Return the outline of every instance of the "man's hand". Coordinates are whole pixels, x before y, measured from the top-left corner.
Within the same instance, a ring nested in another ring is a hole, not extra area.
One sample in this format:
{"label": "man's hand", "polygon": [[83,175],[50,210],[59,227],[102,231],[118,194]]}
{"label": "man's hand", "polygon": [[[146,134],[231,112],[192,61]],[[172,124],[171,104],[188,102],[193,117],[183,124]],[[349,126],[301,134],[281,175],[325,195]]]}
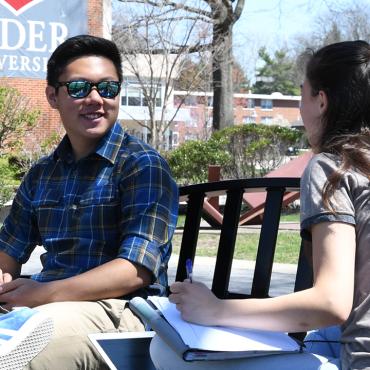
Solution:
{"label": "man's hand", "polygon": [[[35,281],[31,279],[27,279],[21,278],[12,280],[10,275],[10,280],[0,285],[0,302],[4,302],[3,307],[9,310],[16,306],[22,306],[33,307],[41,305],[49,302],[49,288],[52,283],[43,283]],[[3,281],[4,279],[4,275],[8,275],[3,273]]]}
{"label": "man's hand", "polygon": [[8,283],[13,280],[12,275],[8,273],[4,272],[0,269],[0,286],[4,284],[4,283]]}

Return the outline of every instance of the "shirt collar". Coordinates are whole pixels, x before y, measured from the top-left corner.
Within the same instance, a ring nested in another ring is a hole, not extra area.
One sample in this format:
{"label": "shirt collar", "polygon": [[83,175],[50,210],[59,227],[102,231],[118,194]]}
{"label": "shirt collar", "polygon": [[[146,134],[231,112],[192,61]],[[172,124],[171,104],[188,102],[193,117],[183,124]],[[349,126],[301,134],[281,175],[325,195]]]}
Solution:
{"label": "shirt collar", "polygon": [[114,163],[122,143],[125,135],[124,131],[120,124],[116,122],[106,135],[101,139],[96,148],[95,153],[108,160],[113,164]]}
{"label": "shirt collar", "polygon": [[[124,131],[120,124],[117,121],[112,127],[106,134],[99,142],[94,152],[109,161],[113,164],[114,163],[123,140],[125,135]],[[60,157],[64,161],[68,163],[74,163],[74,158],[70,141],[66,134],[54,152],[54,156]]]}

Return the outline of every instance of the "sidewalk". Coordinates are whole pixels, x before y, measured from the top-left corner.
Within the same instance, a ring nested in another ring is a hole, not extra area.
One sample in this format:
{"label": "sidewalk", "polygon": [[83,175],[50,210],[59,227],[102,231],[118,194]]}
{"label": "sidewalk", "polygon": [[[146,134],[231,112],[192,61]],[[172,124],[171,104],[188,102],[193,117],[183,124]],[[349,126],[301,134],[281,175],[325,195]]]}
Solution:
{"label": "sidewalk", "polygon": [[[296,269],[296,265],[284,264],[274,264],[271,283],[270,295],[275,296],[293,292]],[[253,276],[254,266],[254,261],[234,260],[231,273],[230,282],[230,291],[244,293],[250,293],[250,288]],[[207,286],[211,287],[211,282],[213,277],[215,262],[215,257],[202,257],[196,256],[194,263],[194,268],[193,272],[195,280],[204,282]],[[43,247],[38,246],[32,254],[30,260],[22,267],[22,274],[33,274],[39,272],[41,269],[40,256],[44,251]],[[170,283],[174,282],[178,260],[178,255],[172,255],[169,262],[168,274]]]}

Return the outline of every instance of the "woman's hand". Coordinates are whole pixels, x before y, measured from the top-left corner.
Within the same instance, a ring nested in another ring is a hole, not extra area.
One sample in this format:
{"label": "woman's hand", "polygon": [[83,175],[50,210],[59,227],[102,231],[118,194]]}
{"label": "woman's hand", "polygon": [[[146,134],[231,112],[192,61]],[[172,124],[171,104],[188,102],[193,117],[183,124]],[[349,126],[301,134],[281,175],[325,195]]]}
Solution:
{"label": "woman's hand", "polygon": [[222,300],[218,299],[203,283],[195,282],[191,283],[187,280],[183,282],[176,282],[170,286],[171,294],[169,297],[170,302],[176,304],[176,308],[180,311],[181,316],[184,320],[203,325],[218,325],[218,318],[220,318],[222,311]]}

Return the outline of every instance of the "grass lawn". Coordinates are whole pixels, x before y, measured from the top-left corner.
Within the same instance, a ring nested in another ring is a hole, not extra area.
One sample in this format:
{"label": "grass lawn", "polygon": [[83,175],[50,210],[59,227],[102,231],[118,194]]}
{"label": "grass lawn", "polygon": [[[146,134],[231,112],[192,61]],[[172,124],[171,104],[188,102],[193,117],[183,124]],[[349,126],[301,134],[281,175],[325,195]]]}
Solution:
{"label": "grass lawn", "polygon": [[[299,232],[289,231],[283,231],[278,233],[277,245],[275,255],[275,262],[293,264],[297,263],[301,240]],[[234,257],[237,259],[251,260],[255,260],[259,237],[259,233],[248,233],[246,234],[239,234],[237,238]],[[202,256],[207,256],[211,257],[216,255],[219,237],[217,234],[211,234],[201,233],[198,240],[197,255]],[[173,240],[173,252],[178,255],[182,236],[181,234],[175,234]]]}
{"label": "grass lawn", "polygon": [[298,213],[282,214],[280,218],[280,221],[283,222],[300,222],[300,216],[299,211]]}
{"label": "grass lawn", "polygon": [[[291,231],[282,231],[278,233],[277,245],[275,255],[275,262],[293,264],[297,264],[301,240],[299,232]],[[255,260],[257,248],[259,240],[259,232],[254,232],[256,233],[239,234],[237,238],[234,256],[236,259]],[[212,257],[216,255],[219,238],[219,234],[201,233],[198,240],[197,255]],[[293,213],[289,214],[283,214],[280,219],[281,222],[299,222],[299,213]],[[173,250],[177,255],[179,252],[182,235],[180,234],[175,234],[173,240]],[[178,221],[178,227],[184,227],[185,216],[180,214]]]}

